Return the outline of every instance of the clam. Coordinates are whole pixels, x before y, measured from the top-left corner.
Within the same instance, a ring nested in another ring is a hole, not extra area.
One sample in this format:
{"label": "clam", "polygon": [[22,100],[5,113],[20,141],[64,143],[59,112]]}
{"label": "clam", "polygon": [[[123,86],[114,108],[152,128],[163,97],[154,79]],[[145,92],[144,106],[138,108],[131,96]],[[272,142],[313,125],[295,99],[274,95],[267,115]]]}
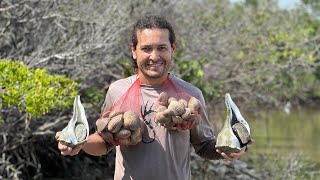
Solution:
{"label": "clam", "polygon": [[216,148],[221,150],[227,154],[240,151],[242,147],[246,146],[250,141],[250,128],[248,124],[241,114],[240,111],[236,105],[231,98],[230,94],[227,93],[225,96],[225,102],[227,109],[227,117],[225,121],[224,125],[217,137]]}
{"label": "clam", "polygon": [[73,108],[73,115],[72,117],[65,128],[61,131],[59,138],[57,140],[62,143],[70,147],[74,147],[85,142],[86,142],[87,139],[89,135],[89,127],[84,108],[82,104],[81,105],[80,97],[78,94],[75,98]]}

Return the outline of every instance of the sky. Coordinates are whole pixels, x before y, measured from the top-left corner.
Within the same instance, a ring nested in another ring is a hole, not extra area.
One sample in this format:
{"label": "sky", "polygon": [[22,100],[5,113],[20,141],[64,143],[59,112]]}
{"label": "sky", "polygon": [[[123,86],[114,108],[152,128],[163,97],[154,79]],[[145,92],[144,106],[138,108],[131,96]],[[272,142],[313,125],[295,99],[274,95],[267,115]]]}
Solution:
{"label": "sky", "polygon": [[300,0],[278,0],[279,7],[285,9],[290,9],[294,7],[296,5],[300,3]]}
{"label": "sky", "polygon": [[[300,3],[300,0],[278,0],[279,7],[283,9],[290,9],[294,7],[296,5]],[[245,0],[229,0],[232,2],[238,2],[243,1]]]}

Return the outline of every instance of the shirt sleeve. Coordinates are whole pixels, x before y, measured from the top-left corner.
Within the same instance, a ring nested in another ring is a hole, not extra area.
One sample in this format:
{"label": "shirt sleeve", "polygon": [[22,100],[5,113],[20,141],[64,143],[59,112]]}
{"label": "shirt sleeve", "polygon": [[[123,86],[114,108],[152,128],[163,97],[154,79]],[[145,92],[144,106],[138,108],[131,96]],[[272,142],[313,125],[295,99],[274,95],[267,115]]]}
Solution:
{"label": "shirt sleeve", "polygon": [[114,102],[112,98],[112,89],[111,91],[112,87],[110,86],[108,91],[107,91],[103,105],[101,109],[101,112],[100,117],[108,110],[113,106]]}
{"label": "shirt sleeve", "polygon": [[216,138],[214,135],[213,130],[209,122],[207,112],[203,95],[202,96],[202,92],[197,98],[201,103],[201,112],[200,117],[199,124],[191,129],[190,131],[190,135],[191,143],[195,150],[196,154],[197,154],[202,157],[208,159],[220,159],[224,158],[218,153],[217,154],[215,146],[216,144]]}
{"label": "shirt sleeve", "polygon": [[136,76],[132,76],[127,78],[118,80],[110,84],[108,91],[107,91],[103,106],[102,107],[101,112],[101,116],[106,112],[122,97],[135,81],[136,80]]}

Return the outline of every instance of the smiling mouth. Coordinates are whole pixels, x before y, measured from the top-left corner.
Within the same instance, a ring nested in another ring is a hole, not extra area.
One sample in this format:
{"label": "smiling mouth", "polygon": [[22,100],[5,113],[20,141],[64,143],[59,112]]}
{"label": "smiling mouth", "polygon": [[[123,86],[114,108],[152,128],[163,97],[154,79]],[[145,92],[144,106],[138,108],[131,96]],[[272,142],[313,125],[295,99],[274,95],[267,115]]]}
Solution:
{"label": "smiling mouth", "polygon": [[164,65],[162,64],[164,63],[161,62],[157,63],[147,64],[147,66],[154,67],[158,67]]}

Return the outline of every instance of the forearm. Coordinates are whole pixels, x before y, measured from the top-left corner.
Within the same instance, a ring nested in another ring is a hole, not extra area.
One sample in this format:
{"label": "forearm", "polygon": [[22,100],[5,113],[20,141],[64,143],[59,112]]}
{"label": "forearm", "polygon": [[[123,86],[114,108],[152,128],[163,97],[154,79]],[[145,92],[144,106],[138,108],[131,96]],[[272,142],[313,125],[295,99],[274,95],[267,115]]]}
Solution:
{"label": "forearm", "polygon": [[206,159],[214,160],[219,159],[223,159],[223,158],[220,153],[216,152],[215,143],[216,145],[216,140],[214,139],[212,139],[197,145],[194,145],[195,150],[196,154],[197,154],[202,157]]}
{"label": "forearm", "polygon": [[101,136],[96,133],[92,134],[88,137],[87,143],[85,143],[82,149],[84,151],[88,154],[95,156],[99,156],[104,155],[110,152],[110,151],[113,147],[106,143],[101,137]]}

